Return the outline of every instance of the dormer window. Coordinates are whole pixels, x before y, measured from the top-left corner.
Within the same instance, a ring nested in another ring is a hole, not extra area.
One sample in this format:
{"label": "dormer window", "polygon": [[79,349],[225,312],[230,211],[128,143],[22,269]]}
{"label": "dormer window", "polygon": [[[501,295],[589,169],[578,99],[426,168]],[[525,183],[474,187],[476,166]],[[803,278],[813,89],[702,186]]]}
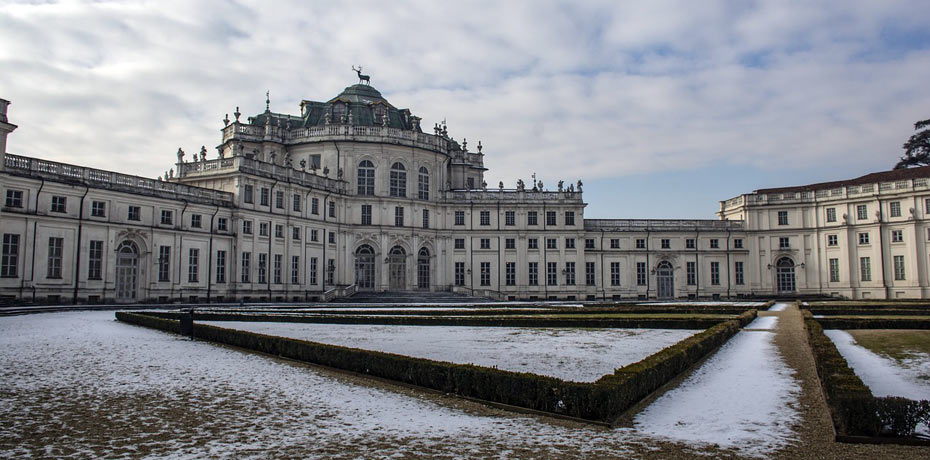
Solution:
{"label": "dormer window", "polygon": [[384,123],[384,119],[387,115],[387,109],[385,105],[380,103],[376,104],[372,107],[374,124],[378,125],[382,125]]}
{"label": "dormer window", "polygon": [[333,120],[336,123],[345,123],[345,118],[347,110],[347,104],[340,102],[332,104]]}

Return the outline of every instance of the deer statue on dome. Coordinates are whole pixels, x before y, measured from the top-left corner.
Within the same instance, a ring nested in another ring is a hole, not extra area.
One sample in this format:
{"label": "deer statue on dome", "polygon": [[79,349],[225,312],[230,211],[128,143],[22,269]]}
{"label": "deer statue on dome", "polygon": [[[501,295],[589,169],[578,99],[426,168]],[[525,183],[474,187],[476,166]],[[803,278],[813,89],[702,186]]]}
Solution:
{"label": "deer statue on dome", "polygon": [[362,66],[359,66],[356,70],[356,68],[353,64],[352,69],[354,71],[356,71],[359,79],[359,83],[361,84],[363,83],[367,85],[370,85],[370,76],[368,75],[364,75],[361,73],[362,69]]}

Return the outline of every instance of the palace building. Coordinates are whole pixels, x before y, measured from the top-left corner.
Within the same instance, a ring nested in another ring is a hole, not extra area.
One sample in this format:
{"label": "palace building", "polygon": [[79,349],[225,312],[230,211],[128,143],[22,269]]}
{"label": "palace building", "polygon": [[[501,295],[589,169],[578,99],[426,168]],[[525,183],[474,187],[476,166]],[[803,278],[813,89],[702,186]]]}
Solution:
{"label": "palace building", "polygon": [[449,291],[504,300],[707,299],[783,295],[820,295],[853,298],[930,298],[928,247],[930,240],[930,167],[874,173],[853,180],[756,191],[721,202],[718,219],[695,220],[584,219],[583,182],[545,189],[542,183],[487,186],[482,145],[454,141],[444,124],[423,132],[419,116],[395,107],[366,81],[350,86],[327,102],[303,100],[296,115],[273,113],[267,100],[264,113],[224,120],[221,140],[214,154],[177,152],[177,163],[162,177],[153,179],[6,153],[6,137],[17,127],[7,119],[7,101],[0,99],[0,172],[2,256],[0,263],[0,299],[7,302],[89,303],[122,302],[294,302],[335,299],[363,291]]}

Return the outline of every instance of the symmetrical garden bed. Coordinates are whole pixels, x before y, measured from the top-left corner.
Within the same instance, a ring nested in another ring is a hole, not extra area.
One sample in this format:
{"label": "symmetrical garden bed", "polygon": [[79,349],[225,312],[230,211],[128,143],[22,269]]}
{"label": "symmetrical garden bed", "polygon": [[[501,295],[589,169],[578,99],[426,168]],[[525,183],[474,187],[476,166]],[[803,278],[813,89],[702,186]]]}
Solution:
{"label": "symmetrical garden bed", "polygon": [[[669,320],[643,316],[610,317],[558,315],[554,317],[521,313],[507,316],[441,315],[365,315],[305,315],[262,312],[254,316],[230,312],[197,312],[197,321],[277,321],[355,324],[411,324],[527,327],[636,327],[694,329],[706,329],[637,362],[621,367],[591,382],[573,382],[551,377],[466,364],[459,364],[270,335],[195,323],[194,334],[197,338],[330,367],[501,404],[605,423],[611,423],[630,407],[709,354],[755,318],[756,310],[749,310],[735,316],[713,318],[700,315]],[[181,331],[177,313],[155,312],[117,312],[117,320],[174,332]]]}

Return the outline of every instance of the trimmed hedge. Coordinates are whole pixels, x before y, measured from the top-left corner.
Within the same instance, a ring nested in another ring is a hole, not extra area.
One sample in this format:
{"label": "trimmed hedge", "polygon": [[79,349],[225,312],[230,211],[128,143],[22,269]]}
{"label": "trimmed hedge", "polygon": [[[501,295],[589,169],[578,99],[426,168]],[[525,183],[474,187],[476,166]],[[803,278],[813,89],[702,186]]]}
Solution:
{"label": "trimmed hedge", "polygon": [[926,329],[930,329],[930,316],[918,319],[916,318],[839,318],[835,317],[817,318],[822,327],[826,329]]}
{"label": "trimmed hedge", "polygon": [[857,436],[866,436],[907,437],[913,435],[916,425],[922,421],[930,423],[930,401],[915,401],[903,398],[876,398],[849,366],[830,338],[826,336],[820,323],[812,318],[811,312],[804,312],[810,346],[838,437]]}
{"label": "trimmed hedge", "polygon": [[[201,339],[372,376],[478,399],[595,421],[612,422],[630,407],[719,347],[755,317],[757,311],[751,310],[734,319],[722,322],[640,361],[622,368],[592,383],[567,382],[556,378],[471,365],[442,362],[368,350],[364,350],[222,328],[194,323],[195,336]],[[133,313],[117,312],[119,320],[165,330],[177,330],[176,322],[152,316],[157,312]]]}

